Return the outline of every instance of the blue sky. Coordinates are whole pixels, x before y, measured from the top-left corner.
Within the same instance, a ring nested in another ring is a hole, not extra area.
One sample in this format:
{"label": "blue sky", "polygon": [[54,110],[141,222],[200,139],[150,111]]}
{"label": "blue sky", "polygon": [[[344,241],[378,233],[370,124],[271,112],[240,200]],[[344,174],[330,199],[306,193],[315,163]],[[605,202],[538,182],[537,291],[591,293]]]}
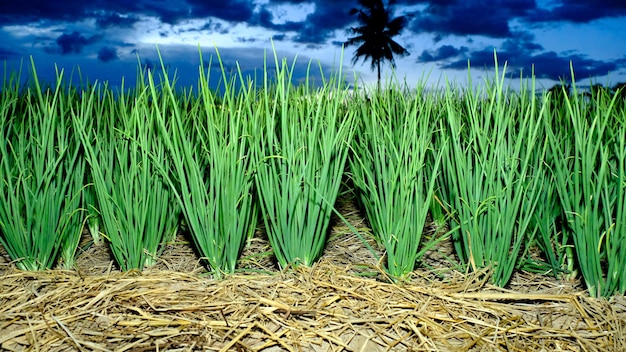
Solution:
{"label": "blue sky", "polygon": [[[196,83],[199,62],[198,45],[202,48],[206,62],[218,47],[227,70],[234,69],[237,62],[244,72],[252,75],[262,67],[265,52],[272,61],[272,40],[280,58],[291,60],[297,55],[296,76],[303,78],[309,61],[313,60],[315,72],[319,72],[318,61],[327,73],[343,65],[343,70],[351,75],[353,71],[365,82],[374,82],[375,76],[368,62],[351,65],[354,47],[346,48],[341,62],[341,45],[350,35],[346,29],[357,24],[348,11],[359,4],[356,0],[233,0],[95,0],[18,0],[0,2],[0,62],[5,61],[10,69],[18,69],[21,62],[28,66],[30,55],[34,58],[40,79],[49,80],[54,77],[54,63],[66,70],[66,75],[79,66],[83,76],[91,80],[108,80],[111,85],[119,85],[123,75],[128,83],[134,81],[138,60],[150,67],[158,66],[157,43],[167,67],[178,70],[180,85],[189,86]],[[426,75],[430,84],[448,79],[463,84],[467,79],[467,61],[471,62],[474,79],[493,75],[493,53],[495,48],[500,62],[508,62],[508,72],[514,77],[530,73],[533,65],[540,86],[551,87],[561,77],[569,78],[569,62],[573,63],[577,82],[582,85],[592,82],[611,86],[626,80],[626,0],[555,0],[551,1],[517,0],[504,1],[444,0],[419,1],[397,0],[394,5],[394,15],[408,15],[410,20],[403,33],[395,39],[410,52],[409,56],[397,60],[396,77],[412,85]],[[384,74],[390,74],[389,66],[385,66]]]}

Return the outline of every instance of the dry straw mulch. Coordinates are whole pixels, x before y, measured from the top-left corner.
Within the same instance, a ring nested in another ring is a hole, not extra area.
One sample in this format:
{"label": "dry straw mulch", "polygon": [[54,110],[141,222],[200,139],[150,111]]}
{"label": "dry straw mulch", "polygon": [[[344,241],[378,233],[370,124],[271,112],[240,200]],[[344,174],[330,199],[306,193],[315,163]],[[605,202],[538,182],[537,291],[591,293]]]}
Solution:
{"label": "dry straw mulch", "polygon": [[[148,270],[122,273],[115,268],[105,246],[91,246],[79,255],[76,271],[57,270],[33,273],[19,271],[4,258],[0,263],[0,350],[13,351],[375,351],[626,351],[626,299],[618,295],[609,300],[588,298],[578,283],[559,281],[548,277],[524,273],[517,274],[506,290],[488,285],[488,273],[465,275],[450,268],[446,245],[427,255],[425,264],[431,269],[419,269],[409,282],[398,285],[390,282],[357,237],[335,227],[334,234],[321,261],[312,268],[278,271],[272,261],[267,243],[257,237],[249,243],[242,260],[242,272],[220,281],[211,278],[198,262],[197,257],[183,237],[166,248],[160,264]],[[365,229],[362,223],[352,223],[357,227]]]}
{"label": "dry straw mulch", "polygon": [[590,298],[570,285],[532,275],[517,275],[510,289],[498,289],[486,283],[487,275],[462,275],[451,272],[433,278],[432,272],[424,271],[409,283],[398,285],[386,282],[382,273],[373,278],[363,276],[377,269],[336,263],[350,251],[344,246],[357,244],[341,239],[346,243],[333,245],[346,251],[327,256],[312,268],[260,274],[239,274],[220,281],[205,277],[201,268],[185,272],[160,269],[122,273],[111,269],[102,274],[86,274],[76,271],[21,272],[5,264],[0,283],[0,348],[9,351],[61,351],[74,350],[97,351],[258,351],[519,351],[623,351],[626,344],[626,301],[622,296],[606,300]]}

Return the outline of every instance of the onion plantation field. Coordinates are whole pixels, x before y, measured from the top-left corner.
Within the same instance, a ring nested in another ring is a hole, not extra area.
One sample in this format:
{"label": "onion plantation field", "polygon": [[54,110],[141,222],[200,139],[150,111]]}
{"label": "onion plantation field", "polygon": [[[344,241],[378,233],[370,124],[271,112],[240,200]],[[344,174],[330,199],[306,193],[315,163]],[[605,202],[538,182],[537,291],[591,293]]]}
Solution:
{"label": "onion plantation field", "polygon": [[[262,280],[259,272],[245,267],[242,256],[256,240],[267,244],[266,250],[256,254],[269,262],[273,287],[285,284],[275,275],[294,275],[307,292],[325,287],[314,275],[325,276],[325,250],[346,238],[369,258],[358,264],[370,271],[327,275],[334,293],[310,298],[317,308],[306,309],[273,296],[249,296],[249,303],[278,320],[264,323],[237,315],[225,305],[210,308],[223,322],[205,325],[199,350],[289,350],[309,350],[306,328],[294,337],[279,321],[317,321],[324,308],[372,284],[390,295],[387,302],[415,297],[442,299],[453,305],[467,299],[483,302],[615,302],[626,294],[626,106],[625,91],[595,90],[589,95],[572,83],[572,89],[538,90],[533,78],[519,80],[519,87],[508,87],[506,69],[496,63],[494,79],[461,87],[449,82],[434,88],[418,82],[413,88],[394,84],[382,89],[349,84],[340,70],[319,85],[312,82],[291,83],[294,64],[274,58],[257,80],[225,73],[212,78],[206,68],[199,68],[197,87],[179,87],[164,65],[157,73],[138,69],[137,86],[113,89],[101,81],[78,86],[67,84],[67,72],[58,71],[55,84],[39,83],[33,62],[25,86],[20,72],[5,72],[0,98],[0,246],[8,259],[2,272],[5,282],[63,284],[80,282],[110,298],[127,296],[129,312],[146,331],[128,340],[120,324],[93,310],[103,296],[96,293],[82,303],[90,313],[47,313],[42,303],[44,322],[20,325],[24,333],[11,335],[8,327],[24,318],[9,311],[29,302],[11,303],[6,285],[0,293],[0,319],[0,347],[15,350],[47,341],[60,350],[116,350],[111,336],[99,346],[94,335],[73,334],[67,324],[90,316],[102,326],[117,326],[120,341],[141,345],[195,350],[190,341],[169,345],[165,341],[203,324],[184,312],[203,311],[208,306],[185,306],[185,298],[168,300],[166,306],[154,301],[137,302],[134,295],[116,285],[147,280],[146,288],[163,288],[172,297],[186,290],[230,290]],[[438,324],[441,311],[413,326],[409,318],[397,320],[404,332],[392,338],[367,324],[371,338],[345,341],[346,331],[317,329],[313,334],[327,350],[356,350],[376,340],[383,350],[514,350],[518,348],[568,350],[569,343],[583,350],[609,350],[624,343],[626,310],[609,304],[611,326],[584,336],[562,338],[563,331],[544,330],[555,339],[542,345],[522,344],[497,329],[457,338],[459,344],[417,344],[436,333],[455,335]],[[578,281],[583,293],[558,296],[515,294],[511,282],[516,275],[552,282]],[[186,255],[204,270],[166,281],[173,271],[155,271],[165,251],[183,237],[191,246]],[[105,248],[120,276],[116,281],[81,273],[76,259],[91,248]],[[457,287],[450,294],[421,291],[428,283],[416,279],[416,271],[436,278],[438,287]],[[481,282],[475,291],[437,273],[445,266],[471,283]],[[341,310],[323,313],[353,327],[363,322]],[[339,203],[348,198],[363,221],[358,225]],[[540,330],[516,330],[509,315],[506,329],[521,339]],[[146,316],[166,311],[177,316],[161,323]],[[444,247],[449,248],[434,268],[428,256]],[[600,325],[590,322],[590,308],[580,309],[590,332]],[[416,303],[403,301],[388,309],[404,309]],[[172,281],[187,288],[169,291]],[[137,294],[155,299],[150,290]],[[53,328],[58,334],[36,334]],[[535,319],[520,313],[515,319]]]}

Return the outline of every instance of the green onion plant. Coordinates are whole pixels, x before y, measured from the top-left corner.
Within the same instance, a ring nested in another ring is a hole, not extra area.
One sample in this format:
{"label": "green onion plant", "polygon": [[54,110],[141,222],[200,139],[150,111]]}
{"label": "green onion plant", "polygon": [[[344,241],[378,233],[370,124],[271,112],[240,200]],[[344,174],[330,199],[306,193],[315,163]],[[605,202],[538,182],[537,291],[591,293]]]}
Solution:
{"label": "green onion plant", "polygon": [[540,131],[543,127],[540,123],[541,114],[534,95],[516,95],[504,88],[506,65],[500,77],[496,58],[496,80],[492,82],[487,81],[481,90],[468,88],[464,96],[458,97],[450,89],[446,95],[447,119],[442,120],[441,132],[446,133],[450,146],[445,151],[442,167],[442,182],[445,200],[454,210],[452,222],[460,228],[453,235],[454,244],[460,259],[474,272],[489,267],[492,271],[492,282],[502,287],[508,282],[519,261],[520,254],[535,232],[530,225],[540,194],[543,178],[539,177],[542,163]]}
{"label": "green onion plant", "polygon": [[311,266],[322,254],[326,241],[331,216],[341,183],[353,134],[353,113],[345,110],[343,103],[347,91],[341,80],[341,72],[317,89],[311,85],[309,80],[310,66],[304,85],[298,88],[292,85],[295,58],[290,68],[285,59],[281,64],[275,55],[276,74],[274,83],[269,81],[267,63],[264,72],[264,88],[259,109],[265,116],[259,116],[254,134],[259,138],[255,145],[259,160],[256,170],[255,180],[267,236],[281,267],[294,266]]}
{"label": "green onion plant", "polygon": [[[626,291],[626,221],[626,116],[622,110],[615,110],[617,95],[610,99],[599,95],[594,97],[593,105],[586,104],[581,98],[574,82],[572,96],[566,94],[564,107],[569,120],[563,122],[565,129],[558,123],[546,123],[556,186],[566,219],[565,231],[571,231],[579,268],[591,296],[608,296],[618,293],[623,295]],[[574,133],[561,133],[562,129]]]}
{"label": "green onion plant", "polygon": [[[422,234],[433,196],[442,156],[447,144],[443,143],[437,151],[433,151],[431,142],[434,131],[434,100],[425,92],[422,84],[415,92],[404,92],[396,87],[374,95],[367,104],[359,102],[350,108],[358,110],[359,129],[355,137],[353,156],[350,160],[351,173],[376,241],[386,249],[386,269],[391,276],[398,279],[404,279],[413,271],[416,263],[423,253],[445,237],[440,235],[425,245],[422,241]],[[427,165],[430,161],[435,164]],[[434,158],[428,156],[432,153]]]}
{"label": "green onion plant", "polygon": [[[104,115],[91,115],[94,110],[93,104],[99,103],[95,88],[90,91],[84,92],[81,104],[74,112],[74,120],[84,145],[86,158],[89,163],[99,210],[105,235],[109,242],[114,257],[121,270],[141,269],[156,263],[164,238],[169,238],[177,226],[178,218],[178,207],[172,191],[159,170],[168,163],[165,146],[158,138],[159,134],[155,120],[156,107],[149,105],[149,92],[146,88],[137,90],[136,96],[120,95],[116,101],[109,89],[102,104],[108,104],[109,108]],[[101,130],[96,129],[99,123],[110,124]]]}
{"label": "green onion plant", "polygon": [[[191,105],[189,115],[183,110],[165,69],[161,78],[161,97],[152,74],[148,74],[150,90],[154,101],[163,101],[164,106],[155,110],[160,124],[161,136],[172,161],[170,182],[174,188],[188,228],[199,252],[217,277],[233,273],[246,240],[253,235],[257,224],[257,205],[254,200],[253,168],[255,164],[255,155],[252,151],[253,139],[250,134],[250,127],[255,121],[255,95],[251,82],[245,83],[239,70],[242,89],[238,93],[235,89],[235,82],[227,79],[223,64],[219,58],[225,92],[221,100],[209,88],[209,75],[200,66],[199,104]],[[204,61],[200,51],[200,62]],[[171,168],[163,167],[166,172]]]}
{"label": "green onion plant", "polygon": [[33,84],[24,93],[19,90],[19,75],[4,80],[0,102],[0,241],[18,268],[25,270],[40,270],[52,268],[61,254],[64,268],[72,267],[82,228],[82,196],[85,164],[80,155],[80,143],[73,130],[68,107],[71,102],[62,98],[63,71],[56,71],[56,86],[43,90],[40,85],[34,63],[31,58]]}

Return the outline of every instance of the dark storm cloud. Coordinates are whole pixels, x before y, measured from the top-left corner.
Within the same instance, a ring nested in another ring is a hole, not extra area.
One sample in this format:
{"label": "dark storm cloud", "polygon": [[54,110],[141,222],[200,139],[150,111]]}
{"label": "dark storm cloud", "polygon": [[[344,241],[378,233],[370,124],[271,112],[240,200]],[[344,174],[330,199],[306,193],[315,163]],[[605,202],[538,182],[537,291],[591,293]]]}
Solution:
{"label": "dark storm cloud", "polygon": [[21,57],[21,55],[17,52],[7,48],[0,47],[0,61],[3,61]]}
{"label": "dark storm cloud", "polygon": [[[539,7],[535,0],[500,0],[489,2],[474,0],[461,1],[457,0],[432,0],[430,1],[417,1],[427,7],[423,10],[412,14],[411,30],[417,33],[429,33],[435,35],[435,40],[439,40],[449,35],[465,36],[472,35],[481,35],[494,38],[509,38],[514,34],[511,29],[511,22],[516,19],[522,23],[537,24],[564,21],[578,23],[587,23],[597,19],[626,16],[626,1],[604,0],[554,0],[547,8]],[[397,3],[409,4],[414,2],[404,0]]]}
{"label": "dark storm cloud", "polygon": [[[519,77],[521,71],[525,76],[530,75],[534,65],[534,70],[536,77],[557,80],[570,78],[570,61],[573,65],[576,80],[603,76],[620,68],[617,62],[609,62],[591,59],[583,55],[575,54],[561,54],[551,51],[530,54],[524,51],[517,51],[509,49],[497,50],[496,52],[499,65],[507,61],[508,71],[512,77]],[[462,57],[441,66],[442,68],[446,69],[467,70],[468,58],[472,68],[479,69],[483,68],[489,70],[495,65],[494,54],[494,48],[485,48],[485,49],[471,52],[468,56]]]}
{"label": "dark storm cloud", "polygon": [[534,41],[535,39],[533,35],[527,32],[516,32],[508,39],[502,44],[502,50],[506,51],[524,53],[528,53],[528,54],[539,51],[545,49]]}
{"label": "dark storm cloud", "polygon": [[283,41],[287,39],[287,36],[284,34],[277,34],[272,36],[272,40],[277,41]]}
{"label": "dark storm cloud", "polygon": [[[356,17],[349,15],[350,9],[360,6],[357,0],[273,0],[266,1],[238,0],[207,1],[203,0],[96,0],[92,1],[76,0],[0,0],[0,30],[4,25],[19,24],[40,28],[66,27],[66,32],[56,38],[51,38],[49,32],[41,39],[31,37],[30,49],[25,47],[24,52],[42,46],[47,53],[74,54],[88,51],[88,46],[105,39],[110,43],[101,43],[97,52],[98,61],[107,62],[119,59],[114,46],[125,41],[134,46],[133,39],[125,37],[124,31],[108,31],[115,28],[127,29],[148,18],[152,24],[156,18],[163,24],[186,24],[195,19],[203,23],[193,29],[183,26],[172,31],[201,31],[205,33],[228,33],[235,24],[245,23],[252,29],[270,29],[274,40],[292,41],[305,47],[314,47],[326,44],[340,45],[343,39],[334,35],[339,31],[345,33],[350,27],[357,25]],[[531,63],[536,63],[537,74],[554,79],[568,74],[571,59],[579,77],[601,75],[624,67],[623,61],[608,62],[598,61],[576,53],[560,53],[544,50],[529,33],[531,29],[561,21],[584,23],[599,19],[626,15],[626,0],[551,0],[548,6],[538,4],[536,0],[496,0],[489,2],[474,0],[390,0],[395,4],[393,16],[407,15],[410,20],[404,34],[427,34],[437,42],[449,36],[464,37],[470,44],[476,35],[499,39],[504,42],[497,47],[501,61],[508,60],[511,68],[529,72]],[[442,45],[422,52],[415,60],[419,62],[437,62],[441,68],[466,69],[468,57],[472,62],[472,66],[493,66],[493,50],[489,48],[473,50],[465,46]],[[296,20],[271,12],[279,5],[304,6],[314,10],[303,19]],[[6,46],[0,49],[0,59],[13,57],[15,53]],[[240,33],[232,42],[249,42],[254,36]],[[173,36],[167,25],[155,29],[165,36]],[[103,37],[91,36],[97,30],[104,32]],[[82,28],[83,32],[70,32],[75,28]],[[91,29],[84,23],[96,23]],[[406,6],[412,6],[409,14]]]}
{"label": "dark storm cloud", "polygon": [[443,45],[436,50],[430,51],[424,50],[420,55],[417,62],[423,62],[423,63],[439,61],[457,57],[462,54],[468,51],[468,48],[463,46],[459,48],[449,45]]}
{"label": "dark storm cloud", "polygon": [[96,17],[96,22],[99,28],[121,27],[132,27],[139,19],[134,16],[123,16],[119,14],[115,13],[110,13],[102,15]]}
{"label": "dark storm cloud", "polygon": [[59,21],[76,22],[91,18],[102,21],[103,24],[111,23],[112,25],[116,21],[114,17],[118,16],[119,25],[123,26],[128,24],[126,18],[133,18],[134,15],[142,14],[148,14],[150,11],[141,2],[122,0],[97,0],[93,1],[73,0],[20,0],[16,1],[0,1],[0,25],[7,24],[15,24],[46,21]]}
{"label": "dark storm cloud", "polygon": [[257,42],[257,39],[253,38],[243,37],[237,37],[235,40],[240,43],[253,43]]}
{"label": "dark storm cloud", "polygon": [[[246,23],[280,31],[293,32],[293,38],[296,42],[321,44],[328,40],[337,29],[345,30],[356,19],[348,14],[350,9],[359,5],[357,0],[270,0],[268,4],[259,6],[250,0],[208,1],[204,0],[97,0],[93,1],[73,0],[20,0],[20,1],[0,1],[0,24],[28,23],[48,20],[74,22],[94,18],[99,28],[130,27],[143,16],[157,17],[164,23],[175,24],[191,19],[218,19],[231,23]],[[512,35],[511,20],[536,23],[556,21],[587,22],[600,18],[626,15],[626,2],[611,0],[555,0],[550,8],[539,8],[535,0],[498,0],[490,2],[474,0],[412,0],[396,0],[396,11],[404,5],[424,4],[425,9],[409,14],[412,19],[409,29],[416,33],[429,33],[440,39],[449,35],[482,35],[495,38],[507,38]],[[270,9],[272,5],[298,5],[314,3],[316,9],[303,21],[275,24]],[[397,11],[394,15],[403,15]]]}
{"label": "dark storm cloud", "polygon": [[411,30],[417,33],[430,33],[435,35],[437,40],[448,35],[464,36],[469,35],[482,35],[495,38],[505,38],[511,36],[510,19],[525,16],[531,11],[537,8],[534,0],[500,0],[489,2],[472,0],[464,1],[445,0],[443,1],[429,1],[425,10],[411,14],[412,19]]}
{"label": "dark storm cloud", "polygon": [[254,16],[255,4],[249,0],[228,0],[219,2],[200,0],[142,0],[138,1],[116,0],[98,0],[94,1],[72,0],[59,1],[55,0],[22,0],[20,1],[0,1],[0,26],[7,24],[25,24],[43,21],[61,21],[71,23],[94,19],[98,27],[103,28],[119,27],[124,28],[131,27],[142,17],[157,17],[162,23],[175,24],[192,19],[218,19],[232,23],[242,23],[255,24]]}
{"label": "dark storm cloud", "polygon": [[98,52],[98,60],[99,60],[103,62],[108,62],[116,60],[118,60],[117,50],[115,48],[109,47],[102,47]]}
{"label": "dark storm cloud", "polygon": [[317,0],[316,5],[315,12],[307,16],[304,29],[298,35],[295,40],[301,42],[322,43],[329,39],[335,30],[340,29],[344,30],[348,28],[349,24],[355,21],[355,16],[349,16],[350,9],[359,4],[353,0],[343,0],[339,1],[325,0]]}
{"label": "dark storm cloud", "polygon": [[254,5],[251,1],[241,0],[231,0],[221,1],[218,3],[212,1],[200,0],[187,0],[187,3],[191,6],[190,17],[196,18],[213,17],[231,22],[245,22],[251,19],[252,15],[253,15]]}
{"label": "dark storm cloud", "polygon": [[557,2],[551,9],[536,9],[527,16],[526,20],[530,22],[542,22],[567,21],[575,23],[587,23],[597,19],[623,16],[626,15],[626,1],[606,0],[562,0]]}
{"label": "dark storm cloud", "polygon": [[[413,14],[411,29],[417,33],[430,33],[435,35],[435,42],[449,35],[466,36],[479,35],[506,40],[496,49],[499,63],[508,62],[509,72],[514,76],[519,76],[520,72],[529,75],[533,66],[537,77],[557,80],[570,77],[570,60],[573,64],[577,79],[602,76],[625,67],[622,61],[605,61],[597,60],[575,53],[559,53],[552,51],[545,51],[543,47],[535,42],[535,38],[528,32],[512,29],[511,22],[516,19],[522,24],[527,23],[537,24],[544,22],[563,20],[574,22],[587,22],[594,19],[626,15],[626,2],[577,0],[571,1],[558,1],[549,9],[538,8],[534,0],[499,1],[488,3],[476,1],[437,0],[429,2],[423,11]],[[468,58],[473,68],[490,68],[494,66],[494,47],[478,50],[470,50],[466,47],[458,47],[443,45],[436,49],[423,51],[418,58],[417,62],[439,62],[439,66],[444,69],[467,70]]]}
{"label": "dark storm cloud", "polygon": [[4,24],[27,23],[43,21],[61,21],[74,22],[83,21],[91,18],[96,19],[97,24],[103,27],[115,26],[126,27],[133,24],[139,16],[154,16],[167,23],[175,23],[182,19],[191,18],[191,5],[184,0],[148,0],[138,1],[116,0],[97,0],[93,1],[73,0],[22,0],[18,1],[0,1],[0,25]]}
{"label": "dark storm cloud", "polygon": [[71,32],[73,33],[68,34],[64,33],[55,40],[60,50],[60,53],[64,55],[67,54],[77,53],[81,53],[83,48],[88,45],[92,44],[99,39],[96,35],[88,38],[76,31]]}
{"label": "dark storm cloud", "polygon": [[301,30],[305,25],[301,22],[287,21],[287,22],[279,24],[274,23],[274,17],[271,11],[266,8],[260,10],[258,17],[258,24],[262,27],[284,32],[293,32]]}
{"label": "dark storm cloud", "polygon": [[6,24],[27,22],[43,20],[67,20],[72,21],[85,13],[85,2],[80,0],[71,0],[63,2],[58,2],[47,0],[20,0],[18,1],[0,1],[0,24]]}
{"label": "dark storm cloud", "polygon": [[217,21],[207,20],[205,24],[200,28],[200,30],[207,31],[211,33],[215,33],[226,34],[228,33],[228,26],[223,25],[222,23]]}
{"label": "dark storm cloud", "polygon": [[158,17],[161,22],[169,24],[175,24],[182,20],[189,18],[190,8],[184,1],[173,1],[168,3],[161,1],[143,1],[140,12],[145,15],[154,16]]}
{"label": "dark storm cloud", "polygon": [[507,63],[509,76],[518,77],[522,74],[529,77],[534,66],[535,77],[557,80],[570,78],[570,61],[573,65],[576,79],[582,79],[602,76],[620,69],[626,67],[626,60],[606,61],[592,59],[580,54],[570,53],[557,53],[553,51],[545,51],[542,46],[534,42],[534,37],[527,33],[516,33],[512,38],[505,40],[499,47],[490,47],[479,50],[471,50],[463,46],[458,48],[450,45],[444,45],[432,51],[423,51],[417,61],[422,63],[431,62],[439,62],[439,66],[444,69],[467,70],[468,60],[472,68],[491,70],[495,64],[494,49],[499,64]]}
{"label": "dark storm cloud", "polygon": [[[314,1],[315,5],[315,9],[313,13],[308,14],[305,20],[299,22],[293,21],[278,24],[274,23],[274,16],[269,5],[262,7],[257,16],[259,25],[265,28],[285,32],[293,32],[296,34],[289,38],[295,42],[302,43],[321,44],[325,43],[334,35],[334,31],[338,29],[346,29],[356,18],[349,15],[349,10],[359,4],[354,0],[342,0],[338,1],[322,0]],[[297,5],[311,2],[312,1],[292,0],[273,0],[267,5],[278,4],[283,4]]]}

